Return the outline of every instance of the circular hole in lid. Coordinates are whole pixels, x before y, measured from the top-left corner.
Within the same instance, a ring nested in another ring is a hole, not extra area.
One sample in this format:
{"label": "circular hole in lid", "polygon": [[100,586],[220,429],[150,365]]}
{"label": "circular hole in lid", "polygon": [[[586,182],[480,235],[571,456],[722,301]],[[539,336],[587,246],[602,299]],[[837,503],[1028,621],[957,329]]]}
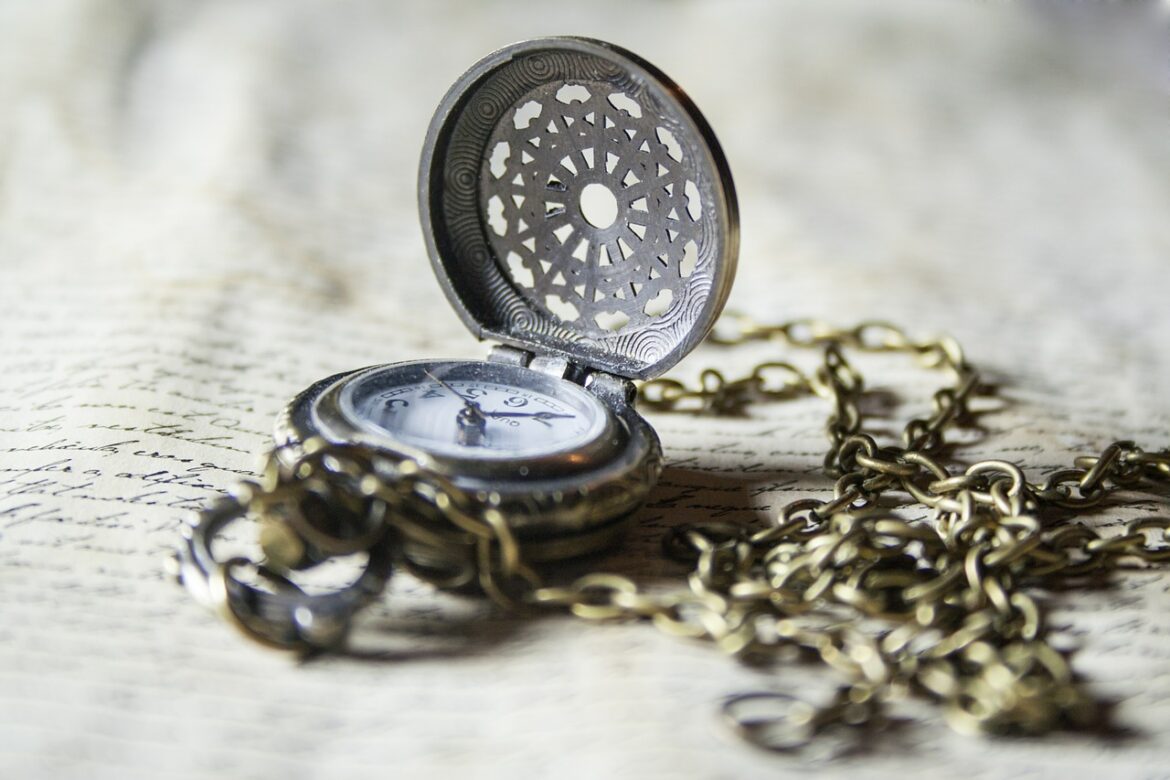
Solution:
{"label": "circular hole in lid", "polygon": [[618,206],[616,198],[610,189],[602,184],[594,182],[586,185],[581,192],[579,205],[582,215],[589,224],[600,229],[608,228],[616,221],[618,214]]}

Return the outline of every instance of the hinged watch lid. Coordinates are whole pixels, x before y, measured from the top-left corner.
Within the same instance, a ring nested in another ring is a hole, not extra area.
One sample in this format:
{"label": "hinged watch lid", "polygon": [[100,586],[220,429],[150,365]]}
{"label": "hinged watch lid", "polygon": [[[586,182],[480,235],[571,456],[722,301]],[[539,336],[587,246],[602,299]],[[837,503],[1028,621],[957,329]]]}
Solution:
{"label": "hinged watch lid", "polygon": [[738,214],[730,172],[715,137],[696,107],[668,77],[635,55],[608,43],[578,38],[548,38],[519,43],[489,55],[463,75],[443,99],[431,123],[421,159],[419,198],[423,231],[434,270],[445,292],[466,325],[477,335],[628,378],[649,378],[666,371],[702,340],[720,313],[732,285],[738,250]]}

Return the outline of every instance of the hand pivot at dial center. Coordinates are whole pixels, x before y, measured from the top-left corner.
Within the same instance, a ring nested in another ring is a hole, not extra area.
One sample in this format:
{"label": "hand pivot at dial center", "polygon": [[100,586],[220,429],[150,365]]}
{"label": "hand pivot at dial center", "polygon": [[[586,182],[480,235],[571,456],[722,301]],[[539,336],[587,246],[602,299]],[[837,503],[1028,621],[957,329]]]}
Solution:
{"label": "hand pivot at dial center", "polygon": [[424,371],[425,375],[464,403],[464,408],[458,412],[456,419],[459,443],[466,446],[481,446],[486,433],[486,417],[478,404],[466,396],[460,393],[443,380],[428,371]]}
{"label": "hand pivot at dial center", "polygon": [[547,411],[529,412],[507,411],[500,410],[484,411],[476,401],[461,393],[449,384],[429,371],[424,371],[425,375],[434,381],[451,394],[463,402],[464,408],[459,411],[456,418],[459,443],[465,446],[481,446],[486,436],[486,418],[526,418],[531,419],[547,427],[551,427],[549,420],[572,418],[572,414],[564,414]]}

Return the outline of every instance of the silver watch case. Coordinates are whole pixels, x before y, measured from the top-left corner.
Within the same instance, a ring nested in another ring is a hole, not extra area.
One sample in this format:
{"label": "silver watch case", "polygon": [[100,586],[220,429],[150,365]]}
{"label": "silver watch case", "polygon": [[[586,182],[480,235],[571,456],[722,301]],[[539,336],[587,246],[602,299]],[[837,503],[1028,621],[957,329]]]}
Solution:
{"label": "silver watch case", "polygon": [[[423,232],[434,273],[453,308],[476,337],[499,342],[489,361],[536,369],[549,381],[571,381],[594,393],[609,412],[609,429],[600,442],[569,458],[559,456],[492,463],[444,458],[378,437],[344,419],[338,397],[348,382],[379,367],[332,376],[310,387],[293,401],[277,425],[277,442],[294,444],[314,435],[335,442],[356,442],[418,459],[486,500],[494,494],[532,559],[557,559],[593,551],[609,544],[655,483],[663,461],[657,435],[633,409],[634,380],[654,377],[671,367],[706,336],[729,295],[738,253],[738,213],[730,172],[713,132],[684,92],[658,69],[622,48],[590,39],[563,37],[525,41],[490,54],[465,73],[441,101],[426,136],[420,164],[419,201]],[[612,198],[612,216],[590,216],[584,195],[600,188]]]}
{"label": "silver watch case", "polygon": [[[520,460],[493,460],[446,457],[388,440],[359,426],[344,413],[340,399],[345,388],[374,372],[385,370],[391,366],[379,366],[338,374],[318,382],[296,397],[277,421],[276,438],[280,445],[296,445],[314,436],[333,442],[361,444],[394,456],[406,456],[453,481],[459,487],[501,510],[531,560],[556,560],[597,551],[612,544],[624,529],[626,517],[643,502],[661,470],[662,454],[657,434],[632,407],[625,392],[595,392],[606,413],[604,432],[587,445],[571,453],[555,452],[543,457]],[[460,361],[465,364],[481,366],[485,372],[525,372],[529,387],[569,381],[519,365],[495,362]],[[433,360],[394,364],[395,368],[413,365],[428,365]]]}

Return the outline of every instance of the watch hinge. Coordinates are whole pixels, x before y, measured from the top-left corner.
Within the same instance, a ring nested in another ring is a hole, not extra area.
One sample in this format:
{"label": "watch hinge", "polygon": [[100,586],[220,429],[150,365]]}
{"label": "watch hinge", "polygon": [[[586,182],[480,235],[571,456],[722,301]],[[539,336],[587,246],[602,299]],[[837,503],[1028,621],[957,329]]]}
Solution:
{"label": "watch hinge", "polygon": [[579,384],[584,384],[585,374],[581,367],[561,356],[540,355],[505,345],[494,345],[489,353],[488,361],[522,366],[547,375],[566,380]]}
{"label": "watch hinge", "polygon": [[633,381],[598,370],[590,370],[559,356],[539,355],[507,345],[493,345],[487,358],[489,362],[502,363],[520,366],[581,385],[603,401],[613,406],[630,406],[636,397],[636,388]]}
{"label": "watch hinge", "polygon": [[487,358],[488,362],[502,363],[524,367],[528,367],[533,358],[532,353],[512,347],[504,345],[493,345]]}
{"label": "watch hinge", "polygon": [[572,364],[566,358],[542,355],[535,355],[527,366],[532,370],[559,378],[575,381],[577,372]]}
{"label": "watch hinge", "polygon": [[633,404],[636,396],[636,388],[633,382],[627,379],[600,371],[592,371],[587,374],[584,383],[584,387],[605,402],[613,406],[628,406]]}

